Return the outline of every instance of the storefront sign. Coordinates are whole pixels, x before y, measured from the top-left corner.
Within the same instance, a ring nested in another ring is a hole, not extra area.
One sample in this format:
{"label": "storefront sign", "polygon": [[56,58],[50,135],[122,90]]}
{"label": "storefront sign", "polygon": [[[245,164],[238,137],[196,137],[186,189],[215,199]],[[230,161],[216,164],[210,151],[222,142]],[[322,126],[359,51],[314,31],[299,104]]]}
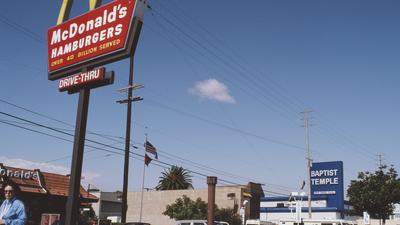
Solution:
{"label": "storefront sign", "polygon": [[64,76],[69,75],[77,71],[84,66],[97,66],[117,60],[129,56],[133,41],[130,37],[135,29],[131,27],[134,22],[134,12],[136,4],[136,0],[118,0],[102,6],[82,15],[51,28],[48,31],[48,65],[49,79],[54,80]]}
{"label": "storefront sign", "polygon": [[105,77],[105,69],[104,67],[102,68],[97,68],[97,69],[81,73],[64,78],[60,79],[59,82],[59,91],[64,91],[72,89],[77,89],[85,85],[96,83],[103,80]]}
{"label": "storefront sign", "polygon": [[312,163],[310,174],[311,180],[310,179],[311,187],[312,197],[324,195],[328,196],[328,207],[335,207],[342,210],[344,209],[344,196],[343,173],[343,164],[340,160],[335,162],[324,162]]}
{"label": "storefront sign", "polygon": [[16,178],[23,179],[28,179],[37,180],[38,178],[38,173],[34,171],[30,171],[21,169],[15,170],[7,169],[3,167],[4,168],[0,168],[0,177]]}

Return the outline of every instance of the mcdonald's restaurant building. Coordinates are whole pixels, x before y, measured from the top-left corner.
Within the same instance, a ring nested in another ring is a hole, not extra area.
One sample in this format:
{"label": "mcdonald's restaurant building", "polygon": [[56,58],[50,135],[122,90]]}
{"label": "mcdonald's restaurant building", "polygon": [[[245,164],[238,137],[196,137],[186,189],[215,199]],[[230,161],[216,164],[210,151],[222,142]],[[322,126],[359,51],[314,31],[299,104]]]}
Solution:
{"label": "mcdonald's restaurant building", "polygon": [[[69,176],[65,175],[43,172],[38,169],[33,170],[6,166],[0,163],[0,187],[3,187],[4,182],[14,183],[17,187],[19,192],[17,197],[24,202],[28,218],[27,225],[49,225],[56,220],[64,218],[69,186]],[[98,198],[88,192],[81,186],[80,193],[81,207],[83,208],[90,203],[98,202]],[[2,188],[1,191],[0,202],[4,201],[4,194]]]}

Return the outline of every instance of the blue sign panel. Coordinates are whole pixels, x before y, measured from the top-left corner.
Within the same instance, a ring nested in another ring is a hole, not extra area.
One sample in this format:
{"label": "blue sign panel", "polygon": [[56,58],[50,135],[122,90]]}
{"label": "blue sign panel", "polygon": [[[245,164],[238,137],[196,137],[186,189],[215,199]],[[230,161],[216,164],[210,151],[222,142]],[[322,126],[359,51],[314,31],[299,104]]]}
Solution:
{"label": "blue sign panel", "polygon": [[312,163],[311,171],[311,181],[310,179],[311,187],[312,199],[318,196],[327,196],[327,207],[335,207],[342,212],[344,209],[344,195],[343,172],[343,161],[336,161],[334,162],[324,162]]}

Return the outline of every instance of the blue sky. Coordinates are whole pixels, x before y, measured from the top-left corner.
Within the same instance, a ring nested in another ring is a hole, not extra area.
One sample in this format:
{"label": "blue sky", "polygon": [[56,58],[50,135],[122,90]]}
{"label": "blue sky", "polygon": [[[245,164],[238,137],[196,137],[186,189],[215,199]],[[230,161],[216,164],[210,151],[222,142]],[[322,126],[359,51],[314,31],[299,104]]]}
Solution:
{"label": "blue sky", "polygon": [[[146,87],[136,92],[145,100],[134,104],[133,111],[132,137],[134,145],[142,147],[147,132],[150,141],[160,150],[160,160],[235,183],[246,183],[251,180],[263,183],[266,191],[286,193],[299,187],[306,174],[304,131],[300,111],[312,110],[310,141],[313,160],[318,161],[344,161],[346,183],[355,178],[358,172],[377,168],[378,154],[382,154],[384,163],[393,164],[399,170],[399,124],[400,44],[398,1],[268,1],[261,0],[245,1],[170,1],[154,0],[149,3],[153,9],[145,14],[144,23],[135,58],[135,81]],[[75,124],[77,96],[57,92],[57,82],[47,80],[46,30],[56,24],[60,1],[6,1],[0,9],[0,72],[2,81],[0,91],[0,111],[71,132],[72,127],[65,124]],[[0,160],[7,165],[18,165],[69,174],[72,143],[1,123]],[[114,102],[125,97],[117,89],[126,86],[128,79],[128,59],[105,66],[117,72],[114,85],[93,90],[91,94],[88,131],[110,136],[106,138],[88,134],[88,138],[124,149],[123,138],[125,133],[126,107]],[[86,148],[84,163],[85,184],[90,183],[106,191],[122,190],[123,156]],[[131,159],[129,190],[140,190],[143,160]],[[145,187],[155,187],[162,169],[153,164],[147,168]],[[71,17],[84,13],[88,7],[87,1],[75,1]],[[12,106],[5,101],[65,122],[59,123]],[[194,187],[206,187],[206,181],[203,176],[193,175]],[[25,124],[19,125],[69,139],[69,137]],[[0,120],[13,123],[21,121],[0,114]],[[143,149],[132,150],[143,155]]]}

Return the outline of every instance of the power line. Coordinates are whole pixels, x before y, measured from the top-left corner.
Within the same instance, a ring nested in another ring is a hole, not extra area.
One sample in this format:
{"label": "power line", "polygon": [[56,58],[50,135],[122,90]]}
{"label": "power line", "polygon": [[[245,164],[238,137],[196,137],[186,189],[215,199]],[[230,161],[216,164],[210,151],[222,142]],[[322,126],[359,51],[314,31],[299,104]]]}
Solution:
{"label": "power line", "polygon": [[[193,73],[199,77],[199,74],[194,70],[193,66],[187,59],[187,57],[182,57],[182,58],[189,66],[192,69]],[[239,133],[242,137],[249,145],[253,147],[252,151],[253,149],[254,151],[254,146],[247,137],[247,136],[241,133]],[[184,53],[184,50],[180,48],[180,47],[167,37],[164,37],[168,40],[182,53]],[[234,124],[233,119],[231,119],[227,114],[226,112],[223,113],[228,116],[225,116],[228,118],[230,118],[230,122],[232,125],[231,127],[238,127],[238,126]],[[236,86],[241,90],[245,92],[245,91],[240,85]],[[162,36],[165,36],[164,33],[160,33],[154,30],[153,31],[158,33]],[[221,105],[217,105],[221,107],[221,110],[223,110]],[[217,45],[216,48],[218,48]],[[212,62],[214,62],[213,59]],[[207,65],[204,66],[207,67]],[[257,95],[256,97],[258,97]],[[210,43],[211,45],[211,42]]]}
{"label": "power line", "polygon": [[[173,45],[183,52],[185,51],[183,50],[176,44],[168,38],[166,39],[170,41],[171,41]],[[246,93],[243,88],[240,87],[242,86],[237,86],[239,89]],[[257,98],[260,96],[257,95],[253,97],[255,98],[253,99],[259,100],[261,100]],[[262,102],[264,101],[262,100],[260,101],[259,101],[262,105],[266,106],[266,104]],[[276,111],[280,114],[278,115],[282,115],[283,117],[283,114],[278,112],[279,111]],[[214,60],[210,60],[210,62],[214,63]],[[163,36],[163,33],[158,33],[162,36]],[[319,154],[316,150],[315,152],[318,154]],[[288,117],[286,116],[286,118],[290,118]],[[208,66],[206,65],[205,65],[206,67]],[[269,108],[271,108],[270,105]],[[168,31],[167,29],[166,31]]]}
{"label": "power line", "polygon": [[147,100],[149,103],[149,101],[154,105],[180,114],[189,117],[195,118],[204,122],[220,127],[239,133],[256,138],[269,142],[276,144],[285,146],[294,149],[300,150],[304,150],[304,148],[299,146],[279,141],[275,140],[256,134],[238,129],[212,120],[195,115],[191,113],[176,109],[161,103],[157,102],[153,100]]}
{"label": "power line", "polygon": [[10,26],[11,26],[11,25],[10,24]]}
{"label": "power line", "polygon": [[[175,47],[176,47],[179,49],[181,48],[178,46],[174,43],[173,43]],[[356,150],[357,152],[357,149],[351,148],[350,150]],[[315,153],[319,155],[319,152],[315,151]],[[343,136],[343,139],[345,139],[345,136]],[[350,149],[346,149],[348,150]],[[168,40],[169,40],[169,39],[168,38]],[[324,136],[325,136],[325,135],[324,134]],[[328,136],[329,138],[329,135]],[[335,144],[336,144],[336,143],[335,142]],[[362,154],[362,153],[361,152],[361,154]],[[364,154],[363,153],[363,155],[364,155]]]}
{"label": "power line", "polygon": [[[33,40],[44,44],[45,43],[45,39],[43,37],[32,31],[28,28],[8,18],[3,15],[0,15],[0,21],[10,27],[17,31],[22,33],[28,37]],[[224,44],[224,43],[214,36],[206,29],[199,23],[192,18],[185,14],[184,16],[192,21],[196,22],[196,26],[194,27],[198,27],[200,28],[220,43]],[[173,23],[173,22],[161,14],[160,16],[166,19],[169,23]],[[170,10],[171,14],[175,16],[175,18],[181,18],[175,14]],[[353,141],[354,143],[358,145],[358,148],[365,149],[364,147],[360,146],[356,143]],[[175,3],[176,8],[183,12],[183,10],[178,7],[177,8]],[[280,85],[275,82],[274,81],[274,85],[278,85],[279,86]],[[186,32],[181,29],[180,28],[180,32]],[[230,59],[235,60],[235,59],[229,56]],[[224,53],[220,48],[217,49]],[[302,101],[296,98],[298,102]],[[180,20],[186,22],[188,21],[186,20]],[[286,97],[287,96],[283,95],[282,96],[286,98]],[[161,13],[157,11],[158,15],[159,14]],[[342,137],[346,138],[346,135]],[[372,154],[369,151],[368,154]],[[211,42],[207,41],[209,42],[207,43],[213,43]],[[219,47],[218,45],[215,46]],[[268,80],[268,77],[264,77],[267,78]],[[164,7],[165,9],[165,4]],[[269,80],[272,81],[274,80]]]}
{"label": "power line", "polygon": [[[27,28],[5,17],[1,15],[0,14],[0,18],[2,22],[16,30],[23,33],[27,36],[36,41],[43,42],[44,44],[45,40],[38,35]],[[174,23],[173,22],[169,20],[166,18],[170,23]],[[184,32],[181,28],[180,30],[182,33],[182,31]],[[232,59],[231,56],[230,58]],[[200,42],[199,44],[201,44]]]}
{"label": "power line", "polygon": [[[210,49],[206,47],[201,43],[198,41],[191,35],[184,31],[177,25],[165,16],[163,15],[158,11],[156,11],[160,16],[162,18],[169,24],[176,29],[181,33],[190,40],[191,40],[197,45],[202,47],[202,49],[210,50]],[[205,39],[210,45],[215,46],[211,49],[216,49],[221,51],[224,55],[225,56],[237,63],[234,65],[239,65],[243,71],[247,70],[248,69],[244,67],[233,58],[225,54],[225,53],[218,47],[222,45],[215,45],[211,42],[210,42],[206,39]],[[303,108],[304,103],[300,100],[296,98],[297,102],[291,100],[291,98],[290,98],[285,95],[280,96],[293,104],[297,104],[298,101],[299,102],[303,103],[298,105],[298,107],[302,107]],[[182,23],[188,24],[186,20],[181,20],[180,17],[175,14],[176,10],[172,11],[173,10],[169,10],[172,15],[176,18],[184,22]],[[203,31],[206,31],[211,37],[212,35],[208,30],[201,26],[201,24],[197,24],[197,26],[190,26],[190,28],[196,27],[200,27]],[[281,90],[281,93],[285,93],[284,89],[278,84],[274,82],[272,82],[276,86],[278,86],[277,90]],[[197,32],[195,36],[199,37],[201,33]],[[361,146],[358,146],[358,148],[365,149]],[[346,139],[346,135],[341,138]],[[185,17],[191,19],[193,19],[188,16]],[[370,152],[366,151],[368,154],[372,154]],[[256,76],[256,73],[253,73],[254,76]],[[222,44],[227,44],[223,42],[222,42]],[[352,139],[351,142],[355,142]],[[267,79],[268,77],[263,76]],[[268,79],[272,81],[274,80]],[[281,101],[279,102],[283,102],[285,101]],[[257,80],[260,81],[262,80]]]}
{"label": "power line", "polygon": [[[36,112],[31,110],[24,107],[19,106],[15,104],[9,102],[2,99],[0,99],[0,101],[7,104],[23,110],[34,114],[45,118],[50,120],[58,122],[72,127],[73,126],[65,122],[48,116],[41,113]],[[59,130],[59,128],[48,127],[48,126],[46,127],[52,130]],[[98,135],[102,137],[104,137],[104,135],[100,135],[99,133],[91,132],[90,133]],[[208,167],[200,164],[196,164],[199,165],[200,165],[204,168],[206,168]],[[232,174],[231,173],[224,172],[222,173],[229,174],[232,176]],[[237,129],[230,127],[230,129],[234,130],[238,130]],[[213,169],[211,169],[211,170],[215,170],[213,171],[215,172],[219,170]],[[248,135],[244,131],[242,134]],[[188,160],[186,159],[180,158],[180,159],[188,161]],[[275,185],[275,184],[268,183],[268,184],[276,186]],[[219,123],[216,122],[212,122],[214,123],[214,125]],[[43,125],[36,124],[36,125],[41,126]],[[69,133],[64,133],[68,135],[68,134]],[[263,182],[261,183],[265,183],[267,182]],[[137,148],[139,147],[134,146]],[[70,135],[72,135],[73,134],[69,134]],[[191,161],[189,161],[189,162],[193,162]],[[219,171],[219,172],[223,172],[221,171]],[[209,169],[208,170],[210,171],[210,169]],[[25,122],[27,122],[26,120]],[[228,127],[227,125],[226,127]],[[299,148],[301,148],[300,146]],[[175,157],[177,157],[176,155]],[[260,183],[259,181],[258,183]]]}
{"label": "power line", "polygon": [[[73,135],[41,124],[15,116],[12,115],[7,113],[1,112],[0,113],[1,114],[33,124],[56,132],[70,136],[74,136]],[[28,128],[18,125],[3,121],[0,120],[0,122],[8,125],[16,127],[33,132],[62,140],[69,142],[73,142],[71,140],[63,138],[43,132]],[[86,141],[94,143],[105,146],[106,147],[115,149],[119,151],[124,151],[124,149],[114,147],[107,144],[102,143],[88,139],[85,139]],[[123,154],[121,153],[94,146],[88,145],[85,144],[85,146],[107,152],[117,154]],[[157,159],[153,159],[153,161],[157,162],[159,166],[163,165],[171,167],[174,164],[167,163]],[[243,185],[238,183],[227,180],[226,179],[218,178],[219,180],[229,184],[236,185]],[[194,170],[188,170],[189,172],[205,177],[209,176],[207,175]],[[131,152],[129,153],[142,158],[144,157],[145,156],[137,153]]]}
{"label": "power line", "polygon": [[[42,113],[37,112],[29,109],[28,108],[17,105],[5,100],[0,98],[0,102],[4,102],[3,103],[14,107],[22,110],[33,114],[49,120],[54,121],[73,128],[75,127],[74,125],[60,120],[46,115]],[[87,132],[90,134],[97,135],[95,136],[100,136],[106,139],[115,141],[115,139],[111,138],[114,136],[110,135],[107,135],[99,134],[95,132],[88,130]],[[114,137],[118,138],[122,138],[124,137],[115,136]]]}
{"label": "power line", "polygon": [[[73,141],[43,132],[28,128],[14,124],[0,120],[0,123],[2,123],[19,128],[33,132],[55,138],[69,142],[73,142]],[[106,147],[111,147],[114,149],[118,150],[119,152],[109,150],[101,148],[94,146],[84,144],[88,147],[97,149],[101,151],[105,151],[110,153],[123,155],[120,152],[125,151],[124,150],[124,149],[113,147],[109,145],[94,141],[89,139],[85,139],[86,141],[93,142],[97,144],[102,145]],[[170,164],[157,159],[153,159],[160,167],[160,164],[165,165],[170,167],[174,164]],[[209,175],[192,170],[187,169],[189,172],[206,177]],[[235,185],[242,185],[225,179],[223,179],[219,178],[219,180]],[[144,155],[143,155],[129,151],[131,152],[129,153],[142,158],[141,160],[143,160]],[[65,134],[65,132],[52,129],[50,129],[50,130]],[[4,112],[0,112],[2,115],[3,113]],[[42,127],[49,128],[45,126],[44,126]],[[165,168],[169,168],[167,167],[162,167]]]}
{"label": "power line", "polygon": [[[236,178],[240,178],[247,181],[252,180],[256,182],[254,183],[262,183],[268,185],[275,186],[287,189],[291,189],[291,187],[287,187],[280,185],[274,184],[267,182],[258,180],[254,180],[251,178],[235,175],[231,173],[216,169],[199,163],[189,160],[173,154],[169,153],[158,148],[157,148],[162,154],[165,158],[166,157],[165,154],[168,155],[170,155],[174,157],[183,160],[180,162],[184,163],[188,163],[200,166],[200,168],[207,169],[205,170],[211,169],[211,171],[215,172],[219,172],[225,174],[230,174],[228,175]],[[140,126],[152,129],[152,130],[160,133],[164,135],[166,135],[168,134],[161,131],[155,129],[141,124],[137,122],[133,122],[138,126]],[[205,148],[207,146],[200,146],[201,148]],[[181,140],[182,142],[185,140]],[[173,137],[176,138],[178,137]]]}
{"label": "power line", "polygon": [[[192,165],[196,165],[197,168],[201,168],[210,172],[215,172],[215,173],[236,178],[240,178],[244,180],[253,180],[253,179],[241,176],[233,175],[235,174],[230,173],[207,166],[188,160],[173,154],[161,151],[163,155],[164,154],[170,155],[174,157],[178,158],[182,161],[179,162],[191,163]],[[65,122],[35,111],[29,109],[25,107],[19,106],[2,99],[0,99],[0,102],[10,105],[17,108],[31,113],[47,119],[61,123],[65,125],[73,127],[71,124]],[[114,140],[115,142],[115,138],[122,139],[124,138],[122,137],[109,135],[101,134],[97,132],[90,131],[89,133],[105,138],[109,140]],[[289,187],[285,187],[280,185],[273,184],[268,182],[264,182],[256,181],[256,183],[264,183],[273,186],[282,187],[286,189],[288,188],[291,189]],[[45,126],[54,131],[55,130],[60,130],[73,131],[73,130]],[[24,122],[31,125],[33,125],[43,127],[42,125],[36,124],[26,121]],[[131,146],[137,149],[140,147],[138,147],[133,145]],[[118,140],[117,143],[122,143],[122,141]],[[140,148],[144,150],[144,149],[145,148],[141,147]],[[58,159],[53,160],[57,162]],[[69,134],[66,131],[65,134]]]}
{"label": "power line", "polygon": [[[168,154],[174,156],[180,159],[185,160],[183,161],[174,159],[174,161],[182,162],[187,161],[201,166],[195,166],[195,167],[211,172],[222,175],[227,176],[234,178],[240,178],[245,179],[248,181],[253,179],[239,176],[219,170],[208,167],[198,163],[195,163],[189,160],[176,156],[172,154]],[[12,121],[0,120],[0,122],[6,124],[33,132],[37,133],[51,137],[61,140],[73,143],[73,141],[43,132],[17,125],[14,124],[18,122]],[[92,152],[96,150],[106,151],[109,152],[114,153],[114,151],[110,151],[103,148],[99,148],[94,146],[85,144],[85,146],[95,149],[93,150],[89,150],[84,152]],[[71,154],[67,156],[63,156],[56,159],[45,161],[46,163],[71,158]],[[43,127],[53,131],[57,131],[59,129],[42,125],[39,127]],[[39,126],[37,123],[28,123],[26,119],[24,124]],[[285,187],[279,185],[267,183],[272,186],[281,187]],[[107,147],[111,147],[111,144],[101,144]],[[69,135],[68,133],[61,131],[58,132],[60,133]],[[192,173],[203,174],[192,170]],[[143,156],[132,152],[130,153],[139,156]],[[117,150],[123,150],[120,148],[113,148]],[[158,155],[164,156],[165,152]],[[90,142],[94,142],[89,139],[85,139]],[[1,111],[0,114],[5,115]],[[97,145],[101,143],[95,142]],[[167,163],[165,165],[173,165]],[[256,181],[256,183],[261,183],[257,181]],[[277,189],[282,189],[280,188],[274,188]],[[166,157],[171,159],[171,157]],[[234,182],[230,182],[231,184]],[[164,162],[159,161],[162,163]],[[117,142],[120,143],[122,142]],[[140,148],[143,149],[145,148]]]}
{"label": "power line", "polygon": [[23,26],[13,21],[2,15],[0,15],[0,22],[1,22],[12,28],[17,31],[18,31],[31,39],[41,44],[45,44],[46,42],[44,38],[34,32]]}
{"label": "power line", "polygon": [[[210,36],[213,40],[217,40],[218,44],[214,44],[213,42],[208,40],[207,38],[203,38],[204,41],[208,43],[212,48],[208,50],[214,49],[218,50],[223,56],[223,58],[229,58],[232,63],[229,65],[236,66],[243,71],[242,72],[241,75],[250,79],[253,85],[261,87],[261,89],[265,91],[270,90],[263,87],[268,86],[274,89],[281,94],[280,96],[284,98],[288,101],[293,105],[297,104],[297,102],[292,100],[283,93],[287,92],[284,88],[274,81],[267,76],[261,76],[269,81],[264,83],[257,74],[263,74],[259,72],[255,72],[251,71],[248,67],[243,66],[244,57],[239,54],[235,54],[235,50],[228,46],[226,42],[222,41],[214,35],[208,30],[199,23],[185,13],[178,5],[173,3],[174,5],[174,10],[169,9],[161,2],[163,1],[158,1],[163,7],[169,11],[169,13],[182,22],[182,23],[187,24],[189,29],[194,30],[194,28],[199,28]],[[190,25],[187,20],[181,19],[183,18],[174,13],[178,10],[182,12],[183,16],[194,22],[194,25]],[[229,48],[232,52],[233,56],[226,53],[220,46],[225,46]],[[294,113],[295,112],[304,107],[303,105],[297,105],[297,108],[293,108]],[[201,32],[195,32],[195,36],[199,37],[203,36]],[[164,19],[169,20],[164,16],[158,12]],[[273,93],[269,93],[275,97],[278,97]],[[259,86],[260,81],[264,85]],[[279,101],[280,103],[284,103],[286,101]],[[253,76],[248,76],[247,74],[251,74]],[[173,23],[170,19],[169,23]],[[180,32],[184,32],[182,29]],[[274,85],[269,85],[271,83]]]}
{"label": "power line", "polygon": [[[332,136],[336,136],[336,137],[355,147],[361,152],[370,156],[370,157],[374,157],[376,151],[372,151],[365,147],[354,141],[355,138],[354,137],[350,137],[344,130],[337,128],[332,127],[332,129],[328,130],[323,128],[321,129],[332,134]],[[321,122],[323,122],[329,126],[331,125],[328,125],[334,123],[328,120],[330,119],[326,118]]]}
{"label": "power line", "polygon": [[[350,143],[352,142],[346,142],[349,144],[345,144],[346,140],[343,135],[341,135],[332,131],[327,130],[322,127],[318,126],[312,131],[317,135],[324,138],[328,137],[330,142],[340,147],[346,152],[350,150],[359,154],[359,155],[364,157],[369,160],[375,161],[375,157],[370,155],[370,154],[361,150],[356,146]],[[332,135],[324,135],[324,131],[325,133],[329,133]],[[350,146],[354,146],[355,147],[352,147]],[[351,147],[350,149],[349,146]]]}
{"label": "power line", "polygon": [[[153,9],[154,12],[158,15],[165,21],[185,37],[190,40],[203,50],[220,61],[225,67],[232,69],[232,71],[236,72],[240,75],[239,78],[241,78],[251,86],[257,88],[254,90],[259,90],[263,96],[264,92],[268,92],[271,100],[275,102],[276,105],[282,105],[282,107],[286,107],[291,108],[291,105],[286,103],[287,101],[291,101],[290,99],[284,95],[280,95],[287,99],[285,101],[279,100],[279,96],[270,91],[270,88],[265,88],[266,86],[270,86],[268,83],[265,83],[254,73],[241,64],[242,60],[238,60],[228,55],[221,49],[219,45],[215,45],[211,42],[206,39],[205,40],[213,47],[209,48],[195,38],[201,36],[198,32],[194,36],[189,34],[157,10]],[[298,111],[300,107],[303,108],[302,106],[298,106],[298,108],[293,108],[291,109],[292,113]],[[212,51],[217,49],[218,53]],[[271,86],[276,91],[277,89],[273,86]],[[220,52],[223,56],[218,55]],[[250,77],[248,74],[254,75]],[[285,93],[285,91],[281,91],[281,93]],[[203,30],[207,30],[204,27]],[[268,97],[265,94],[264,97]],[[263,85],[260,84],[263,83]]]}
{"label": "power line", "polygon": [[[214,72],[221,76],[225,77],[225,80],[233,85],[239,90],[247,95],[251,96],[255,100],[263,106],[270,110],[274,111],[287,119],[291,120],[290,111],[277,109],[276,106],[281,104],[285,101],[281,101],[264,94],[266,93],[262,92],[267,90],[265,88],[259,87],[254,88],[247,84],[251,88],[245,88],[242,86],[250,81],[246,80],[242,80],[245,82],[240,82],[240,79],[243,79],[243,72],[236,69],[227,63],[220,57],[216,60],[212,58],[208,55],[203,52],[205,48],[200,48],[201,50],[187,43],[185,39],[179,38],[179,43],[188,45],[191,48],[203,59],[207,59],[209,61],[206,63],[202,63],[203,68],[209,68],[211,64],[221,67],[221,64],[227,74],[231,74],[236,75],[236,73],[240,74],[239,79],[232,79],[228,76],[223,73]],[[159,36],[166,38],[170,42],[179,50],[183,54],[187,52],[184,50],[172,40],[164,35],[172,30],[165,28],[165,32],[164,32],[158,32],[153,29],[152,30],[159,34]],[[199,64],[200,60],[195,57],[190,55],[192,58],[196,59]],[[259,92],[259,93],[253,94],[253,92],[249,92],[248,90]],[[150,28],[150,26],[144,26]],[[266,100],[270,100],[267,103]],[[272,102],[275,104],[270,104]],[[162,26],[161,24],[158,25]],[[214,55],[211,56],[215,57]]]}

